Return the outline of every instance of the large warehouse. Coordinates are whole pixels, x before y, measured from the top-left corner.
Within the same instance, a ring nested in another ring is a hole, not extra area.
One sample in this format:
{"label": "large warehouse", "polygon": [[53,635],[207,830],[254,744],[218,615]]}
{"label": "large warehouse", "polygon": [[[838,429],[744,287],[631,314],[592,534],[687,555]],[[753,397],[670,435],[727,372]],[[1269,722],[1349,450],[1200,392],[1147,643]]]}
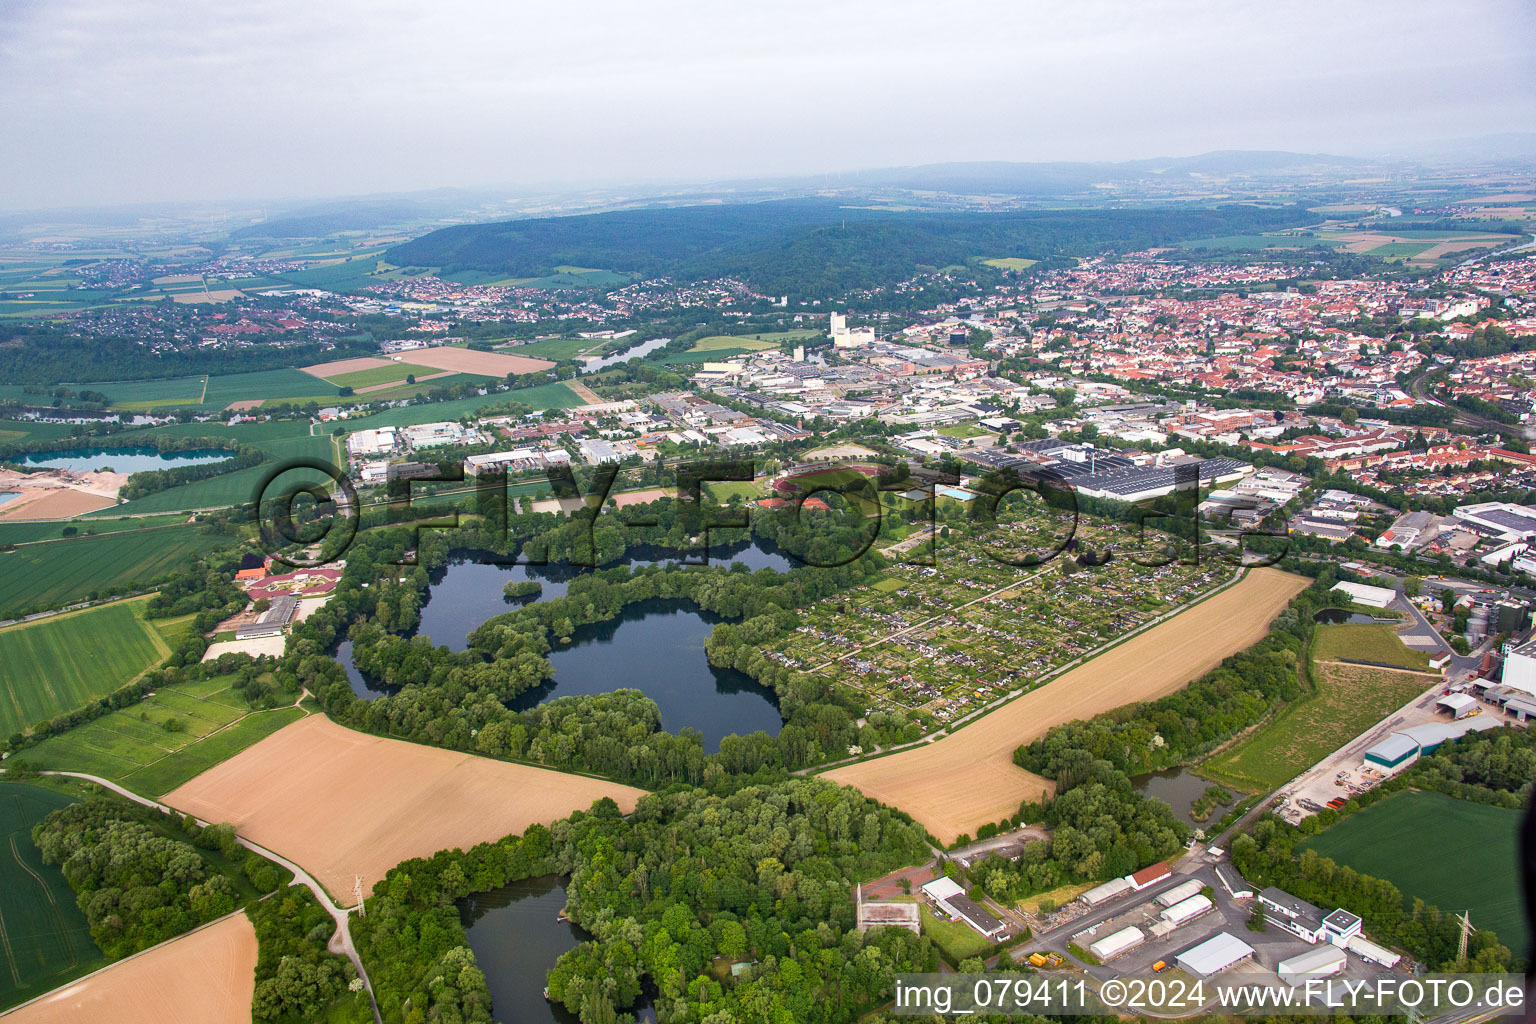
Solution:
{"label": "large warehouse", "polygon": [[1376,608],[1386,608],[1396,597],[1396,592],[1391,589],[1344,581],[1337,584],[1333,590],[1345,593],[1356,603]]}
{"label": "large warehouse", "polygon": [[933,900],[935,905],[953,917],[964,921],[985,937],[995,939],[1004,931],[1004,924],[968,897],[960,885],[948,877],[940,877],[922,886],[923,893]]}
{"label": "large warehouse", "polygon": [[1131,926],[1111,934],[1091,944],[1089,950],[1100,962],[1105,962],[1146,942],[1146,936],[1139,928]]}
{"label": "large warehouse", "polygon": [[1222,932],[1176,956],[1175,961],[1183,969],[1199,977],[1207,977],[1221,972],[1253,956],[1256,952],[1251,946],[1227,932]]}

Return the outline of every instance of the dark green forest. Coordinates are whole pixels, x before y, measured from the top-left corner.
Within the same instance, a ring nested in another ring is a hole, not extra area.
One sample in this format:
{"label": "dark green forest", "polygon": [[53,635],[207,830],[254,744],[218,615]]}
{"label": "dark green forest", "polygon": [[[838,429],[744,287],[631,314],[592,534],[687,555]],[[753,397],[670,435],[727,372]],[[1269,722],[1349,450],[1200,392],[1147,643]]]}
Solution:
{"label": "dark green forest", "polygon": [[846,208],[831,200],[787,200],[762,203],[651,209],[448,227],[392,248],[386,258],[395,265],[440,267],[445,272],[473,269],[529,278],[544,275],[560,264],[593,267],[650,276],[667,275],[691,280],[735,275],[764,293],[830,297],[845,291],[892,284],[912,276],[918,268],[964,265],[979,257],[1003,255],[1039,257],[1082,255],[1108,247],[1131,250],[1211,235],[1239,234],[1299,226],[1317,219],[1301,207],[1224,206],[1003,213],[904,213]]}

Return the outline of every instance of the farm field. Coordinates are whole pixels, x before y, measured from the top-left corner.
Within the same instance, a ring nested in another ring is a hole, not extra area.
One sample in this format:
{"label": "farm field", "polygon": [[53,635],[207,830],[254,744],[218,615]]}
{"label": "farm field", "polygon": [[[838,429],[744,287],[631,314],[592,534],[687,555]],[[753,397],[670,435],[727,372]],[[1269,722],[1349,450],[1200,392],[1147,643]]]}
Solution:
{"label": "farm field", "polygon": [[354,875],[363,874],[365,891],[400,861],[521,832],[534,822],[551,822],[606,796],[614,799],[627,814],[644,791],[615,783],[353,732],[315,714],[278,732],[167,794],[163,802],[209,820],[233,822],[246,837],[303,864],[340,902],[351,903]]}
{"label": "farm field", "polygon": [[89,598],[91,594],[113,586],[147,584],[203,552],[231,543],[231,538],[212,536],[191,525],[144,531],[128,531],[78,537],[56,543],[28,545],[0,555],[0,617],[10,617],[35,609],[54,608]]}
{"label": "farm field", "polygon": [[114,1024],[165,1024],[194,1021],[198,1024],[250,1024],[258,944],[254,928],[244,913],[238,913],[124,960],[22,1008],[7,1017],[7,1024],[78,1024],[82,1021],[110,1021]]}
{"label": "farm field", "polygon": [[[1435,791],[1407,791],[1393,795],[1350,816],[1316,836],[1305,840],[1303,846],[1356,870],[1391,882],[1405,893],[1405,904],[1416,896],[1448,913],[1469,912],[1474,927],[1496,931],[1502,943],[1517,951],[1525,950],[1529,941],[1518,872],[1518,836],[1521,812],[1458,800]],[[1448,870],[1449,865],[1476,864],[1476,870]]]}
{"label": "farm field", "polygon": [[573,359],[594,352],[602,347],[605,341],[580,338],[550,338],[518,345],[512,345],[504,349],[507,353],[557,361]]}
{"label": "farm field", "polygon": [[1180,248],[1235,251],[1256,250],[1271,248],[1308,248],[1316,246],[1332,247],[1341,243],[1337,240],[1307,232],[1285,235],[1234,235],[1185,240],[1176,243]]}
{"label": "farm field", "polygon": [[[179,514],[168,514],[163,516],[139,518],[93,519],[87,522],[0,522],[0,543],[21,544],[70,539],[77,536],[87,536],[184,524],[187,517]],[[75,531],[66,536],[65,530]]]}
{"label": "farm field", "polygon": [[892,755],[837,768],[824,774],[833,781],[854,786],[869,796],[908,812],[945,845],[985,823],[1011,816],[1024,799],[1036,799],[1053,784],[1012,764],[1013,749],[1044,734],[1053,726],[1169,694],[1266,635],[1270,622],[1308,582],[1303,578],[1268,568],[1248,571],[1243,580],[937,741]]}
{"label": "farm field", "polygon": [[1319,626],[1316,632],[1313,655],[1315,661],[1322,662],[1343,660],[1372,662],[1378,664],[1419,671],[1429,671],[1429,657],[1426,653],[1409,649],[1403,644],[1390,624],[1335,624]]}
{"label": "farm field", "polygon": [[1025,269],[1036,264],[1037,260],[1019,257],[1001,257],[982,260],[983,264],[995,268],[1015,271]]}
{"label": "farm field", "polygon": [[451,346],[440,346],[409,352],[406,357],[414,364],[436,370],[503,378],[509,375],[520,375],[539,372],[553,368],[553,362],[524,355],[516,355],[500,352],[486,352]]}
{"label": "farm field", "polygon": [[70,388],[96,390],[107,395],[113,407],[132,410],[174,406],[196,406],[220,411],[236,401],[267,400],[292,400],[304,398],[334,398],[338,392],[335,387],[295,369],[277,369],[217,375],[183,377],[164,380],[143,380],[68,384]]}
{"label": "farm field", "polygon": [[1360,666],[1332,664],[1313,666],[1318,693],[1288,707],[1257,732],[1200,768],[1203,774],[1249,792],[1268,792],[1276,789],[1429,688],[1432,680],[1424,676]]}
{"label": "farm field", "polygon": [[403,426],[454,419],[493,406],[511,402],[521,403],[535,410],[555,408],[573,408],[585,404],[565,382],[552,382],[485,396],[477,396],[444,402],[394,408],[363,417],[346,420],[348,431],[371,429],[383,426]]}
{"label": "farm field", "polygon": [[0,952],[0,1010],[43,993],[105,962],[93,941],[85,918],[75,902],[75,895],[57,865],[44,865],[30,830],[50,812],[73,802],[69,797],[36,786],[0,782],[0,933],[6,940]]}
{"label": "farm field", "polygon": [[136,599],[53,617],[33,623],[0,629],[0,734],[8,736],[28,729],[34,724],[83,705],[122,686],[171,653],[158,632],[152,630],[142,617],[144,599]]}
{"label": "farm field", "polygon": [[334,375],[326,378],[329,382],[341,387],[352,387],[354,390],[378,385],[405,382],[409,375],[418,379],[434,375],[441,372],[435,369],[407,363],[390,361],[388,365],[375,367]]}
{"label": "farm field", "polygon": [[[253,713],[230,687],[232,676],[219,676],[163,688],[144,701],[83,724],[28,748],[25,757],[29,764],[42,769],[80,771],[112,780],[148,796],[158,796],[303,716],[301,709],[285,708]],[[167,719],[177,722],[176,732],[165,729]]]}
{"label": "farm field", "polygon": [[785,341],[802,341],[825,337],[824,332],[808,329],[793,329],[785,331],[742,335],[715,335],[702,338],[695,342],[690,351],[695,352],[716,352],[724,350],[743,350],[754,351],[775,348]]}

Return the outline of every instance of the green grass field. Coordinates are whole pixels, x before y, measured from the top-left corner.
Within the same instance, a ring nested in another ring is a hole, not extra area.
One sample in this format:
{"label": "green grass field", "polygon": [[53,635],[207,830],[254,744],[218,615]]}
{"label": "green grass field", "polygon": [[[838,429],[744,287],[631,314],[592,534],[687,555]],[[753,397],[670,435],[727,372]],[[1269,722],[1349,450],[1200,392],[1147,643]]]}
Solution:
{"label": "green grass field", "polygon": [[106,961],[92,940],[84,914],[79,910],[74,894],[57,865],[44,865],[30,830],[49,813],[72,802],[69,797],[36,786],[8,782],[0,783],[0,937],[0,1010],[35,997],[103,965]]}
{"label": "green grass field", "polygon": [[0,733],[7,736],[114,691],[170,653],[160,633],[151,629],[142,617],[143,600],[116,603],[0,630]]}
{"label": "green grass field", "polygon": [[508,354],[529,356],[557,361],[571,359],[600,348],[604,342],[591,339],[575,338],[551,338],[515,346],[500,350]]}
{"label": "green grass field", "polygon": [[1290,706],[1248,738],[1201,767],[1201,773],[1248,792],[1268,792],[1279,787],[1427,689],[1431,681],[1423,676],[1359,666],[1321,665],[1313,668],[1319,692]]}
{"label": "green grass field", "polygon": [[151,582],[183,564],[191,557],[232,542],[231,538],[207,535],[192,526],[134,532],[119,532],[52,543],[22,546],[9,553],[0,553],[0,617],[10,617],[31,609],[55,608],[84,599],[106,587]]}
{"label": "green grass field", "polygon": [[[232,677],[222,676],[164,688],[141,703],[112,713],[28,748],[23,756],[34,767],[49,770],[73,770],[107,778],[148,796],[160,796],[304,715],[297,707],[251,713],[239,696],[229,688]],[[163,725],[169,719],[181,723],[181,731],[167,731]]]}
{"label": "green grass field", "polygon": [[369,416],[346,420],[346,426],[349,431],[371,429],[383,426],[403,426],[440,421],[453,420],[491,406],[509,402],[518,402],[533,409],[572,408],[584,404],[564,382],[550,382],[530,387],[484,396],[476,396],[450,401],[389,409]]}
{"label": "green grass field", "polygon": [[1401,641],[1392,626],[1387,624],[1336,624],[1319,626],[1316,631],[1313,656],[1316,661],[1334,661],[1338,660],[1365,661],[1420,671],[1429,671],[1429,656],[1425,653],[1408,649]]}
{"label": "green grass field", "polygon": [[951,437],[964,439],[984,436],[991,432],[976,424],[953,424],[938,428],[938,433]]}
{"label": "green grass field", "polygon": [[727,481],[725,482],[709,482],[703,485],[710,495],[718,502],[724,503],[737,494],[746,502],[761,497],[766,493],[764,488],[756,483],[744,481]]}
{"label": "green grass field", "polygon": [[[185,523],[186,515],[168,514],[163,516],[136,518],[93,519],[87,522],[49,521],[0,523],[0,543],[19,544],[68,539],[74,536],[103,534],[168,526]],[[67,528],[75,531],[66,537],[64,532]]]}
{"label": "green grass field", "polygon": [[991,943],[963,921],[938,920],[929,909],[925,907],[920,912],[922,934],[930,939],[954,961],[981,954],[991,948]]}
{"label": "green grass field", "polygon": [[[1324,856],[1395,884],[1405,894],[1405,904],[1417,896],[1449,913],[1469,912],[1474,928],[1494,930],[1505,944],[1521,955],[1529,943],[1518,872],[1517,838],[1521,812],[1461,801],[1436,792],[1402,792],[1350,816],[1303,844]],[[1456,870],[1457,863],[1472,869]]]}
{"label": "green grass field", "polygon": [[1392,242],[1368,250],[1367,254],[1387,259],[1407,259],[1415,257],[1433,247],[1434,243],[1429,242],[1409,241],[1411,242]]}
{"label": "green grass field", "polygon": [[75,383],[64,385],[75,390],[90,389],[106,394],[114,407],[130,410],[177,406],[196,406],[219,411],[234,402],[254,399],[273,400],[312,398],[326,400],[339,394],[337,387],[296,369],[281,369],[207,376],[194,376],[157,380]]}
{"label": "green grass field", "polygon": [[420,378],[442,372],[436,369],[402,362],[386,366],[360,370],[331,377],[324,379],[340,387],[360,388],[405,381],[408,374]]}
{"label": "green grass field", "polygon": [[1038,260],[1018,257],[987,258],[982,261],[985,265],[1000,269],[1015,271],[1025,269],[1036,264]]}
{"label": "green grass field", "polygon": [[718,335],[701,338],[691,347],[690,352],[756,351],[776,348],[785,341],[803,341],[825,336],[822,332],[809,329],[795,329],[786,331],[743,335]]}

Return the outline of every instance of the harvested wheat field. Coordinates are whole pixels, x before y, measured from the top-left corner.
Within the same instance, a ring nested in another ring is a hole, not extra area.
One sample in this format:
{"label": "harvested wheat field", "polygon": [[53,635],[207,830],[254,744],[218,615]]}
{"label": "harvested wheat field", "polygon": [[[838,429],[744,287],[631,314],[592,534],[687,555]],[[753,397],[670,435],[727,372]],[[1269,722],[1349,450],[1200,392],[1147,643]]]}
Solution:
{"label": "harvested wheat field", "polygon": [[358,733],[315,713],[292,724],[162,797],[165,803],[209,821],[234,823],[242,835],[304,866],[341,904],[353,904],[354,875],[363,875],[365,891],[400,861],[519,833],[535,822],[550,823],[607,795],[627,814],[644,791],[615,783]]}
{"label": "harvested wheat field", "polygon": [[321,379],[365,370],[382,368],[392,366],[394,361],[380,357],[369,357],[365,356],[329,361],[301,368],[304,372]]}
{"label": "harvested wheat field", "polygon": [[504,377],[508,374],[525,374],[551,369],[556,365],[552,361],[531,357],[445,346],[411,351],[406,355],[411,363],[449,371],[498,377]]}
{"label": "harvested wheat field", "polygon": [[122,961],[46,995],[4,1016],[7,1024],[80,1024],[91,1020],[116,1024],[174,1024],[181,1021],[202,1024],[250,1024],[258,943],[252,924],[242,912]]}
{"label": "harvested wheat field", "polygon": [[985,824],[1010,817],[1024,799],[1038,799],[1053,783],[1013,765],[1014,748],[1039,737],[1054,726],[1171,693],[1265,636],[1270,622],[1309,581],[1301,577],[1268,568],[1249,571],[1242,581],[943,738],[912,750],[828,771],[826,778],[858,787],[864,794],[909,813],[945,845]]}

